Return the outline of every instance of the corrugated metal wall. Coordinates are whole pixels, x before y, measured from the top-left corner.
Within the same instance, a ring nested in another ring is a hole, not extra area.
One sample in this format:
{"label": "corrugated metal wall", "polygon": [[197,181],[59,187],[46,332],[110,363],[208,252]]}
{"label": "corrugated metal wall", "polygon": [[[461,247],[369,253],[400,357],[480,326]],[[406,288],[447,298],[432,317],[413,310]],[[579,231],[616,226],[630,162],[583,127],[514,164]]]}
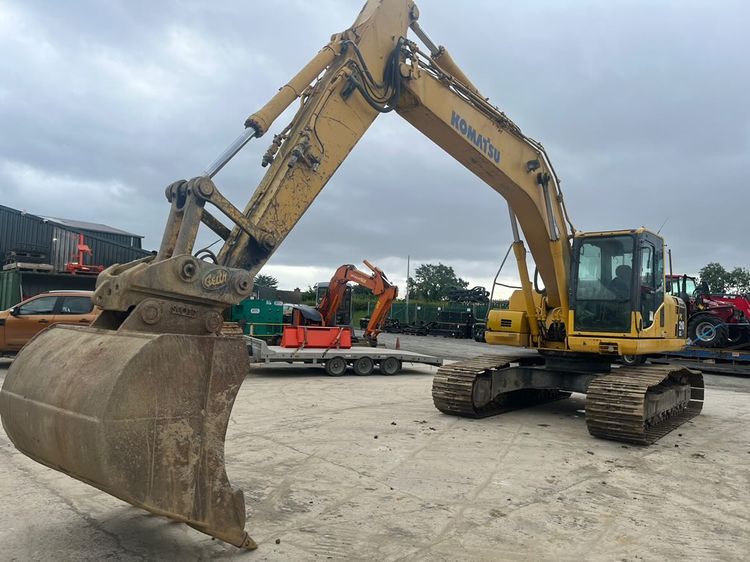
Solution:
{"label": "corrugated metal wall", "polygon": [[[53,228],[52,249],[50,262],[54,267],[56,271],[65,271],[65,265],[72,260],[73,255],[76,251],[78,240],[78,234],[56,226]],[[91,256],[86,256],[86,264],[91,265]]]}
{"label": "corrugated metal wall", "polygon": [[107,267],[116,263],[126,263],[150,255],[151,252],[137,248],[126,246],[91,235],[85,238],[86,245],[87,243],[93,252],[93,260],[95,264]]}
{"label": "corrugated metal wall", "polygon": [[[55,271],[64,271],[66,263],[72,260],[78,241],[78,231],[72,228],[59,225],[34,215],[28,214],[0,205],[0,260],[5,256],[6,251],[18,248],[36,248],[48,254],[50,263],[54,266]],[[124,263],[147,256],[149,252],[133,246],[119,243],[102,235],[84,231],[85,242],[92,249],[93,257],[86,257],[86,264],[102,265],[107,267],[117,263]]]}
{"label": "corrugated metal wall", "polygon": [[[84,256],[85,265],[103,265],[107,267],[116,263],[124,263],[147,256],[149,252],[119,244],[102,238],[97,235],[84,235],[84,241],[92,250],[92,256]],[[77,249],[79,237],[78,233],[61,227],[55,226],[53,230],[51,262],[57,271],[65,271],[65,264],[73,260],[73,256],[77,254]]]}
{"label": "corrugated metal wall", "polygon": [[94,290],[97,276],[91,275],[81,275],[42,273],[24,271],[10,270],[8,271],[0,271],[0,310],[5,310],[20,302],[43,292],[54,290]]}
{"label": "corrugated metal wall", "polygon": [[84,229],[78,230],[86,236],[91,235],[101,239],[108,240],[124,246],[140,249],[141,247],[141,238],[136,236],[131,236],[124,234],[109,233],[93,231]]}
{"label": "corrugated metal wall", "polygon": [[96,282],[96,275],[88,275],[56,274],[29,272],[20,272],[20,287],[24,299],[26,299],[46,291],[57,290],[94,290]]}
{"label": "corrugated metal wall", "polygon": [[25,248],[38,250],[48,254],[51,254],[52,225],[39,217],[25,213],[0,205],[0,261],[4,258],[7,250]]}
{"label": "corrugated metal wall", "polygon": [[15,271],[0,271],[0,310],[5,310],[22,300],[22,295],[20,285],[21,276],[19,272]]}

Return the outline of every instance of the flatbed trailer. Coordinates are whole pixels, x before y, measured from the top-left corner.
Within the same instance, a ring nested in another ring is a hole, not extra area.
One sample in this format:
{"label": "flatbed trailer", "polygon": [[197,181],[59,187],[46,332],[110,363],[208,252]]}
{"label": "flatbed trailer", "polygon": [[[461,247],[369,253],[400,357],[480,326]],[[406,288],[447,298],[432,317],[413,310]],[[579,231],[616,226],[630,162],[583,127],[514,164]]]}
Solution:
{"label": "flatbed trailer", "polygon": [[668,353],[658,357],[650,357],[651,363],[668,363],[695,368],[707,373],[711,373],[742,376],[750,376],[750,349],[714,349],[702,347],[688,346],[682,351]]}
{"label": "flatbed trailer", "polygon": [[408,351],[375,347],[354,346],[350,348],[287,348],[279,346],[269,346],[265,341],[249,336],[244,335],[252,363],[284,363],[293,364],[298,363],[322,366],[330,376],[343,376],[350,367],[356,375],[371,375],[376,369],[383,375],[394,375],[401,371],[403,363],[423,364],[441,366],[443,362],[442,358]]}

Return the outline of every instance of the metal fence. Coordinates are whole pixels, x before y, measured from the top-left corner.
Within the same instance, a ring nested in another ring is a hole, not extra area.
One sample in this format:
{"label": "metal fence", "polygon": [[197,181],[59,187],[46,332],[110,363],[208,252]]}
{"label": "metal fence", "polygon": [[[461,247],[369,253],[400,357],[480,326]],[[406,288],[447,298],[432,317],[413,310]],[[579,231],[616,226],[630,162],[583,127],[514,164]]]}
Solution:
{"label": "metal fence", "polygon": [[[437,321],[441,312],[453,312],[457,313],[464,312],[473,314],[473,317],[478,320],[484,319],[487,313],[488,304],[482,304],[452,303],[451,302],[441,303],[409,303],[408,312],[405,301],[397,301],[393,303],[389,317],[398,320],[401,324],[411,323],[430,322]],[[501,301],[492,303],[494,308],[507,308],[507,301]]]}

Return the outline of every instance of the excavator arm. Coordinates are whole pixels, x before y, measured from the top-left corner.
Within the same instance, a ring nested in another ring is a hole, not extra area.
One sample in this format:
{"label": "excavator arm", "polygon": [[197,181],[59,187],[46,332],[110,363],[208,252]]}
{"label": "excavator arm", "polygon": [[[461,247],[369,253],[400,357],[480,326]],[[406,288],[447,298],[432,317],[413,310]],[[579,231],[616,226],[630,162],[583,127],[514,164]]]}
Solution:
{"label": "excavator arm", "polygon": [[365,264],[373,273],[369,275],[358,270],[354,265],[348,264],[340,266],[336,271],[330,281],[327,293],[317,308],[321,313],[324,325],[329,326],[335,325],[335,317],[346,290],[347,283],[352,282],[369,289],[378,299],[364,333],[365,339],[373,346],[377,345],[377,337],[393,302],[397,298],[398,292],[397,287],[391,284],[382,270],[365,260]]}
{"label": "excavator arm", "polygon": [[[245,120],[246,131],[202,176],[173,183],[166,190],[171,209],[157,258],[110,268],[99,279],[94,301],[104,310],[96,326],[154,333],[181,331],[197,335],[218,332],[220,311],[248,296],[254,276],[290,232],[379,113],[395,111],[503,196],[509,205],[517,259],[531,332],[536,338],[546,319],[546,309],[556,309],[562,319],[568,312],[570,237],[568,223],[558,182],[544,150],[478,92],[443,47],[436,47],[417,23],[418,10],[410,0],[370,0],[349,30],[333,36],[330,42],[262,108]],[[277,117],[298,98],[301,105],[290,123],[274,137],[261,163],[269,168],[243,211],[238,210],[222,194],[211,178],[251,139],[265,135]],[[201,222],[225,240],[217,254],[191,256]],[[526,250],[518,229],[520,224],[546,290],[545,306],[538,306],[526,267]],[[175,319],[166,315],[151,323],[153,307],[172,310],[174,300],[190,300],[195,314]],[[410,26],[432,51],[427,55],[405,37]],[[208,210],[209,203],[235,224],[231,231]]]}

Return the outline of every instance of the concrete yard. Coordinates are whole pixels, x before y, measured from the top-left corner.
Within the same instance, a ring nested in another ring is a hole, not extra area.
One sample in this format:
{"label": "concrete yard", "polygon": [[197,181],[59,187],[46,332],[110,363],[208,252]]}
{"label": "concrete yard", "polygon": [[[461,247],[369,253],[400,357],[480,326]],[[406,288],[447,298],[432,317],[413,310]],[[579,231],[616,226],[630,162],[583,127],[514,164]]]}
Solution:
{"label": "concrete yard", "polygon": [[[143,511],[27,459],[0,432],[0,499],[0,560],[197,560],[202,559],[279,560],[745,560],[750,548],[750,379],[706,376],[707,400],[703,414],[648,448],[597,440],[588,435],[583,416],[584,396],[482,420],[469,420],[441,415],[432,405],[430,389],[434,368],[419,367],[395,377],[326,377],[321,369],[268,366],[253,369],[240,391],[230,423],[226,447],[227,469],[233,485],[245,491],[249,533],[261,544],[255,552],[242,552],[182,525]],[[400,337],[401,347],[421,352],[443,350],[445,357],[457,358],[498,350],[482,344],[432,338]],[[9,362],[5,360],[0,369],[3,379]]]}

